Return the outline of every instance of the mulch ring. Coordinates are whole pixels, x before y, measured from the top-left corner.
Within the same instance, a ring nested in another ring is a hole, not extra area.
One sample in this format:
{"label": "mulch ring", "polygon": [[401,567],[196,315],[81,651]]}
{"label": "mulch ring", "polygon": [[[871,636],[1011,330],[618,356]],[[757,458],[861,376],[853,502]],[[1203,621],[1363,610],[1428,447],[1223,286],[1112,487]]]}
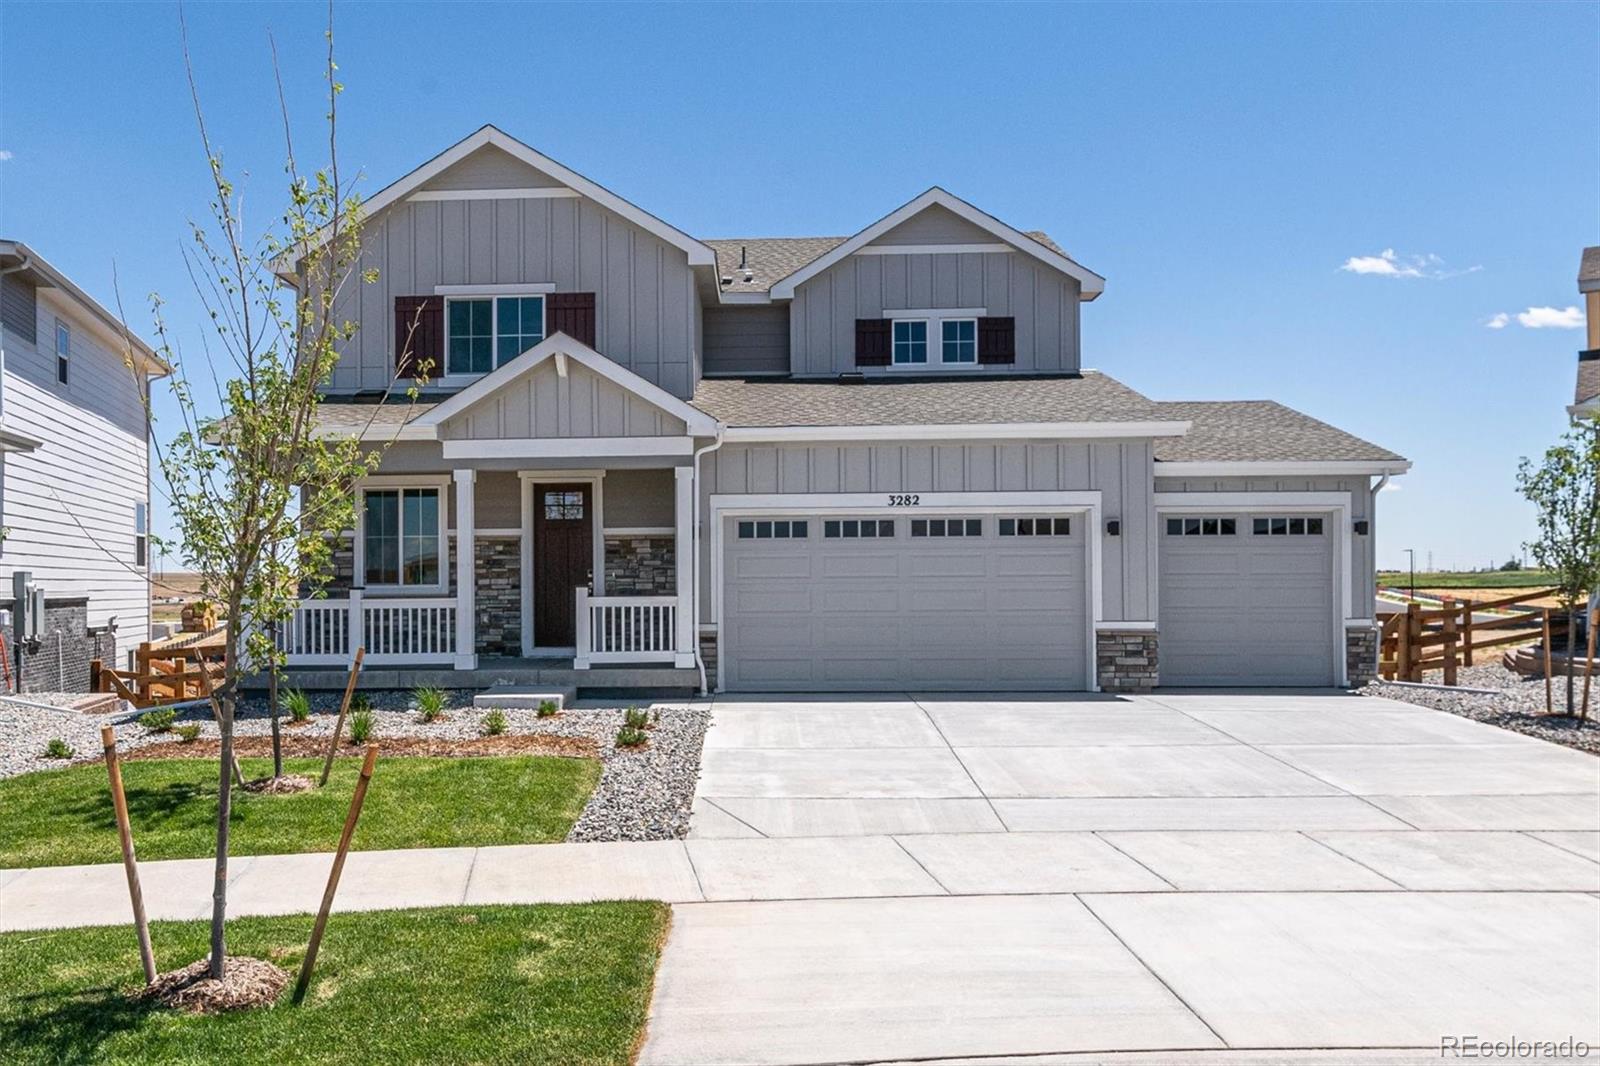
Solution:
{"label": "mulch ring", "polygon": [[[577,758],[596,758],[599,748],[591,739],[543,734],[503,734],[495,736],[465,738],[431,737],[376,737],[371,740],[385,757],[496,757],[522,755],[541,755]],[[181,758],[217,759],[220,755],[220,740],[204,739],[191,742],[146,744],[122,754],[121,760]],[[327,737],[284,735],[282,739],[283,756],[290,758],[322,758],[327,752]],[[234,752],[240,758],[269,757],[273,754],[270,736],[251,735],[235,737]],[[364,753],[364,745],[340,744],[340,754],[354,756]]]}
{"label": "mulch ring", "polygon": [[281,776],[256,779],[247,782],[242,786],[245,791],[273,795],[291,794],[309,791],[314,787],[311,779],[303,775],[293,774],[286,774]]}
{"label": "mulch ring", "polygon": [[133,998],[140,1001],[153,1001],[163,1006],[195,1014],[211,1014],[269,1006],[275,1002],[289,982],[289,973],[268,961],[251,957],[224,956],[224,979],[220,981],[209,978],[209,959],[201,959],[179,970],[159,974],[154,982],[134,993]]}

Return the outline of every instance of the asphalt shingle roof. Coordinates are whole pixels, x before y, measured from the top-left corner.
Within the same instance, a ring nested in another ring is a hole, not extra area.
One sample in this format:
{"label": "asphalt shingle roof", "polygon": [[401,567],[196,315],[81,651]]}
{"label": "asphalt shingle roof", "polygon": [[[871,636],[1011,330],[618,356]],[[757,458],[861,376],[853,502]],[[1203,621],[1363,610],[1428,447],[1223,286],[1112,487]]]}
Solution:
{"label": "asphalt shingle roof", "polygon": [[[732,278],[731,284],[720,286],[725,293],[767,292],[773,284],[817,259],[850,238],[835,237],[732,238],[701,240],[716,253],[718,278]],[[1067,254],[1043,231],[1025,231],[1027,236],[1059,255]],[[747,271],[740,268],[742,254],[751,280],[745,281]]]}
{"label": "asphalt shingle roof", "polygon": [[1578,280],[1580,284],[1587,282],[1600,282],[1600,246],[1591,246],[1583,249]]}
{"label": "asphalt shingle roof", "polygon": [[1157,402],[1160,417],[1189,420],[1193,427],[1184,437],[1156,439],[1155,448],[1157,462],[1305,461],[1404,461],[1401,456],[1274,401]]}
{"label": "asphalt shingle roof", "polygon": [[768,379],[703,379],[690,402],[730,427],[834,426],[1179,420],[1184,416],[1161,414],[1152,401],[1110,377],[1091,370],[1080,376],[985,378],[922,380],[872,378],[865,381]]}
{"label": "asphalt shingle roof", "polygon": [[408,424],[431,410],[437,404],[432,402],[403,403],[393,402],[383,404],[342,402],[326,398],[317,408],[318,429],[324,433],[357,433],[368,429],[397,428]]}
{"label": "asphalt shingle roof", "polygon": [[1574,403],[1581,404],[1600,396],[1600,359],[1587,359],[1579,362],[1576,384]]}

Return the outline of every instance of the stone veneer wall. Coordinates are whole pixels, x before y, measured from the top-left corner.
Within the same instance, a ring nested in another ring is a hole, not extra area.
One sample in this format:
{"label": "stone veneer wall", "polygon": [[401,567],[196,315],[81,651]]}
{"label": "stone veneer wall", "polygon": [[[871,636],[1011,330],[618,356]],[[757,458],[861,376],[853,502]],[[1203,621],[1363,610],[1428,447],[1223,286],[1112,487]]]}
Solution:
{"label": "stone veneer wall", "polygon": [[718,664],[717,645],[717,637],[715,631],[703,631],[698,634],[701,657],[704,665],[707,688],[714,691],[717,686],[717,668]]}
{"label": "stone veneer wall", "polygon": [[676,593],[675,537],[669,536],[608,536],[604,537],[605,551],[605,590],[607,595],[671,596]]}
{"label": "stone veneer wall", "polygon": [[1379,631],[1376,627],[1359,626],[1345,628],[1345,648],[1347,672],[1347,686],[1357,689],[1378,679]]}
{"label": "stone veneer wall", "polygon": [[1158,648],[1158,633],[1149,630],[1126,631],[1112,631],[1102,630],[1095,633],[1097,678],[1102,691],[1118,693],[1148,693],[1159,683]]}
{"label": "stone veneer wall", "polygon": [[476,651],[483,654],[517,656],[521,654],[521,598],[520,565],[521,543],[518,537],[480,537],[475,540],[475,574]]}
{"label": "stone veneer wall", "polygon": [[[34,649],[24,649],[20,692],[89,692],[90,660],[100,659],[107,668],[123,668],[126,664],[117,661],[115,634],[107,626],[91,631],[87,622],[88,597],[47,598],[40,639]],[[16,650],[15,631],[6,630],[6,650],[12,671],[16,670]],[[12,609],[13,599],[0,599],[0,607]]]}

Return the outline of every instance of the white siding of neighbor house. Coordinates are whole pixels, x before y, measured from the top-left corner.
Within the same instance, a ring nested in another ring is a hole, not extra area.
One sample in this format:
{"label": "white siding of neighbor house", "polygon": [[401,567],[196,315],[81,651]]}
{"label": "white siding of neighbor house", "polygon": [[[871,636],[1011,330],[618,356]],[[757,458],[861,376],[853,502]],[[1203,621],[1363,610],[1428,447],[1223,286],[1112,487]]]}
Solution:
{"label": "white siding of neighbor house", "polygon": [[[388,388],[394,375],[394,296],[432,296],[437,285],[554,285],[559,290],[596,293],[596,349],[610,358],[683,399],[693,393],[698,298],[687,254],[590,200],[578,197],[534,197],[501,199],[401,200],[367,221],[361,267],[379,271],[373,284],[351,280],[341,292],[336,315],[359,324],[358,333],[346,344],[331,384],[334,391]],[[539,188],[556,183],[493,147],[485,147],[428,182],[428,189]]]}
{"label": "white siding of neighbor house", "polygon": [[1352,536],[1351,588],[1354,617],[1371,618],[1375,609],[1375,551],[1377,528],[1375,517],[1375,500],[1368,477],[1222,478],[1184,478],[1156,477],[1155,492],[1213,492],[1236,493],[1305,492],[1343,492],[1351,494],[1350,521],[1368,520],[1371,524],[1367,536]]}
{"label": "white siding of neighbor house", "polygon": [[[30,570],[49,596],[88,596],[88,622],[98,628],[116,616],[119,658],[149,636],[149,590],[147,571],[135,570],[135,505],[149,500],[149,456],[143,384],[124,363],[115,341],[57,290],[38,289],[37,343],[30,343],[9,331],[0,331],[5,366],[0,390],[0,414],[7,429],[42,442],[34,452],[5,454],[0,482],[0,522],[10,531],[0,548],[0,597],[9,598],[13,570]],[[59,316],[71,329],[69,382],[58,384],[54,323]],[[52,654],[48,634],[41,654]]]}
{"label": "white siding of neighbor house", "polygon": [[711,494],[739,494],[1039,491],[1101,491],[1103,519],[1120,519],[1121,535],[1102,540],[1102,617],[1109,621],[1152,621],[1155,608],[1156,543],[1152,536],[1152,447],[1146,439],[1061,443],[1032,442],[745,445],[730,444],[702,458],[700,531],[701,621],[710,623],[712,594],[708,526]]}

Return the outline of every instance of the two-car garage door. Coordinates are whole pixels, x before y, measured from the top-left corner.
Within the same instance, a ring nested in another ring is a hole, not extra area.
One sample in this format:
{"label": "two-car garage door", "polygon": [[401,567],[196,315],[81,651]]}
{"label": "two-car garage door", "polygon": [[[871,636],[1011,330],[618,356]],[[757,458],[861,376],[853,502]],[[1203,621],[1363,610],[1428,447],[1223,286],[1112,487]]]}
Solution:
{"label": "two-car garage door", "polygon": [[748,516],[723,519],[722,686],[730,690],[1080,690],[1086,687],[1088,626],[1085,536],[1080,514],[1005,514],[918,515],[867,513]]}
{"label": "two-car garage door", "polygon": [[1160,679],[1163,686],[1323,686],[1335,684],[1335,579],[1332,521],[1316,515],[1163,514],[1159,523],[1159,633]]}

